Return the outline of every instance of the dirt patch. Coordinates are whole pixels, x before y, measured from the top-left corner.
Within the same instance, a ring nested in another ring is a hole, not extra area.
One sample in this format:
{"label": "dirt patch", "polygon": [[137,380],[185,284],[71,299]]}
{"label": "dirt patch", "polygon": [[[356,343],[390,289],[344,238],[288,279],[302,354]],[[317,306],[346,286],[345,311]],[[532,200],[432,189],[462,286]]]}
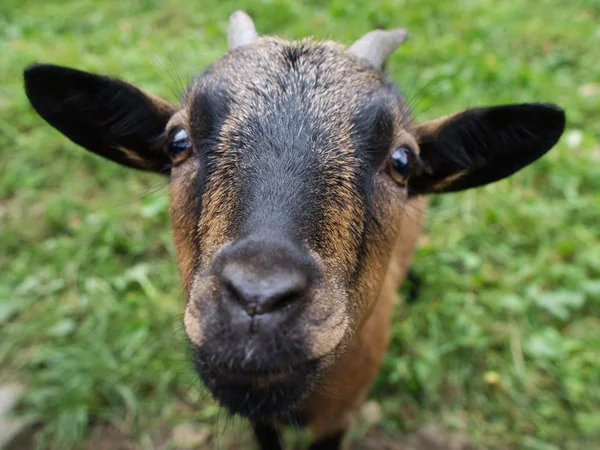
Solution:
{"label": "dirt patch", "polygon": [[[254,449],[255,445],[249,433],[244,436],[216,436],[206,432],[201,442],[191,446],[190,436],[197,438],[196,434],[185,433],[186,440],[182,438],[182,428],[175,434],[176,428],[164,427],[154,431],[141,440],[126,435],[114,427],[106,424],[97,424],[92,427],[86,443],[82,448],[86,450],[144,450],[150,448],[157,450],[183,450],[187,449],[204,450],[237,450]],[[350,450],[476,450],[464,433],[451,432],[438,425],[429,425],[407,435],[390,436],[378,430],[372,430],[366,436],[350,445]],[[38,429],[20,436],[5,450],[22,450],[26,448],[34,448]],[[301,450],[297,447],[289,447],[290,449]]]}
{"label": "dirt patch", "polygon": [[475,448],[470,442],[466,434],[458,432],[451,432],[438,425],[429,425],[409,434],[396,437],[389,436],[379,431],[375,431],[371,432],[361,440],[353,444],[352,449],[355,450],[475,450]]}

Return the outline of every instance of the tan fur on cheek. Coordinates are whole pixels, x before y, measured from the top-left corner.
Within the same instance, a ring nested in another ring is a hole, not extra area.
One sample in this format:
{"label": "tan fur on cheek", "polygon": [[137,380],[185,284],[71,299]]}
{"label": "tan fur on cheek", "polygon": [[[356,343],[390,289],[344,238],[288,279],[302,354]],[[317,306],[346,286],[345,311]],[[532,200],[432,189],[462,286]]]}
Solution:
{"label": "tan fur on cheek", "polygon": [[329,266],[335,267],[337,271],[343,271],[354,266],[356,262],[357,244],[356,236],[362,232],[363,225],[359,219],[362,214],[361,205],[351,193],[353,189],[351,182],[351,175],[343,174],[347,177],[339,176],[336,181],[338,185],[334,188],[339,198],[328,206],[325,212],[324,232],[324,255],[330,255],[325,263]]}
{"label": "tan fur on cheek", "polygon": [[[362,272],[358,275],[359,279],[353,300],[350,304],[350,314],[354,320],[354,325],[359,329],[369,317],[374,307],[381,289],[384,276],[391,257],[394,244],[394,238],[397,234],[399,227],[398,223],[402,216],[403,200],[399,195],[393,181],[387,182],[378,182],[374,191],[373,204],[373,210],[377,215],[378,222],[386,225],[380,226],[375,226],[370,231],[362,262]],[[395,198],[395,201],[387,201],[391,198]]]}
{"label": "tan fur on cheek", "polygon": [[196,178],[198,169],[198,163],[191,159],[189,162],[173,170],[171,177],[170,191],[171,197],[170,213],[171,217],[173,233],[173,237],[179,269],[183,282],[185,291],[189,292],[193,277],[194,265],[197,249],[194,240],[194,236],[196,224],[196,218],[194,217],[195,203],[194,193],[192,187]]}
{"label": "tan fur on cheek", "polygon": [[204,335],[203,329],[200,318],[193,313],[195,308],[191,302],[187,305],[184,315],[184,325],[185,331],[188,337],[193,344],[198,346],[201,345]]}
{"label": "tan fur on cheek", "polygon": [[200,243],[202,251],[199,265],[201,270],[207,267],[217,251],[222,248],[225,243],[231,239],[232,218],[237,202],[237,193],[232,186],[227,183],[228,179],[235,170],[227,166],[227,162],[222,162],[207,182],[207,187],[202,199],[203,205],[203,210],[198,225],[198,235],[201,239]]}
{"label": "tan fur on cheek", "polygon": [[348,329],[349,321],[347,316],[344,310],[340,308],[332,312],[326,320],[326,321],[315,326],[308,325],[305,330],[309,338],[309,345],[310,357],[315,359],[323,357],[333,351],[342,341]]}
{"label": "tan fur on cheek", "polygon": [[196,275],[192,281],[189,293],[189,298],[184,315],[184,325],[186,333],[193,344],[200,345],[204,337],[205,316],[209,305],[205,302],[210,302],[217,290],[218,282],[217,278],[213,276],[200,276]]}
{"label": "tan fur on cheek", "polygon": [[343,288],[340,281],[333,271],[325,266],[320,256],[315,252],[311,252],[311,254],[324,273],[325,279],[329,280],[329,286],[323,289],[319,289],[312,294],[313,300],[309,308],[305,311],[306,321],[303,327],[309,352],[310,358],[315,359],[323,357],[334,352],[349,332],[351,327],[351,320],[346,309],[348,294]]}

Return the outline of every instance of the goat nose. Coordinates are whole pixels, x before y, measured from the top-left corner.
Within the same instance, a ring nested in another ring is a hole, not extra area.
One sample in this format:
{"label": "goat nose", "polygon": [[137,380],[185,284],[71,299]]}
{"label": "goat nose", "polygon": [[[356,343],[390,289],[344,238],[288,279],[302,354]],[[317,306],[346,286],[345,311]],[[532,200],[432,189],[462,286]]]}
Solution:
{"label": "goat nose", "polygon": [[307,275],[295,268],[278,268],[268,273],[247,265],[231,262],[223,267],[220,278],[222,294],[225,300],[242,308],[251,316],[270,313],[281,310],[305,297],[309,285]]}

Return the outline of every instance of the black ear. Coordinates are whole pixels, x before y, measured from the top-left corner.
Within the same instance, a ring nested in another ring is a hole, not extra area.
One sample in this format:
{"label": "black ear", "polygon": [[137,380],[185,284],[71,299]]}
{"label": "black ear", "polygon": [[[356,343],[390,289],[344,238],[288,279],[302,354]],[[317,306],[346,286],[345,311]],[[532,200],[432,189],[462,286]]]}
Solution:
{"label": "black ear", "polygon": [[169,172],[170,160],[166,152],[164,137],[165,126],[175,110],[169,103],[151,95],[128,83],[117,79],[53,65],[40,64],[30,66],[24,71],[25,91],[33,107],[47,122],[77,144],[97,154],[129,167],[158,172]]}
{"label": "black ear", "polygon": [[517,104],[511,105],[471,109],[446,117],[419,125],[416,129],[423,169],[409,180],[409,187],[412,193],[417,194],[458,191],[484,185],[505,178],[536,160],[552,148],[564,131],[565,123],[565,115],[563,110],[554,105],[546,104]]}

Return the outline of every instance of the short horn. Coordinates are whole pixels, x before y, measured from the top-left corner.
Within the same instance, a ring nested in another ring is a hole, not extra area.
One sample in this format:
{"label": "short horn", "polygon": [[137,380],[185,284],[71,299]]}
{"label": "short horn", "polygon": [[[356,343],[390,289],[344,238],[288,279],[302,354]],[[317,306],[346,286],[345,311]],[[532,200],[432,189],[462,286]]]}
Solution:
{"label": "short horn", "polygon": [[382,70],[388,57],[393,53],[395,49],[405,41],[408,37],[408,32],[404,29],[396,29],[392,30],[375,30],[366,34],[349,47],[348,52],[367,62],[373,67],[378,70]]}
{"label": "short horn", "polygon": [[253,21],[249,15],[242,11],[238,10],[231,15],[229,20],[228,37],[228,46],[230,50],[243,46],[252,44],[259,38],[255,28]]}

